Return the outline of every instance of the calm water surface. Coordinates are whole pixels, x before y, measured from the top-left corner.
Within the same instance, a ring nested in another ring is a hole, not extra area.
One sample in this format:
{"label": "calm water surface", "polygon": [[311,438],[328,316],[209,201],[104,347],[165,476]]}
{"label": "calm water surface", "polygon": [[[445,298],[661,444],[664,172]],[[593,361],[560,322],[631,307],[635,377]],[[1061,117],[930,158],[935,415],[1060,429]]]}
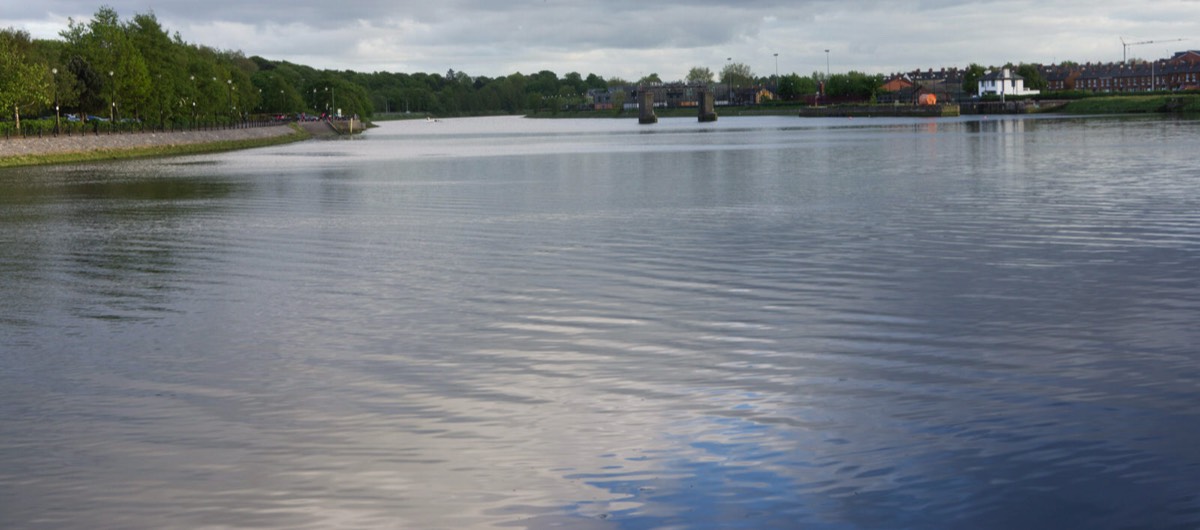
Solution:
{"label": "calm water surface", "polygon": [[0,171],[0,528],[561,528],[608,529],[811,528],[1199,528],[1200,512],[1200,175],[1195,156],[1200,122],[1155,119],[804,120],[778,117],[664,122],[480,119],[387,123],[358,140],[317,142],[211,156]]}

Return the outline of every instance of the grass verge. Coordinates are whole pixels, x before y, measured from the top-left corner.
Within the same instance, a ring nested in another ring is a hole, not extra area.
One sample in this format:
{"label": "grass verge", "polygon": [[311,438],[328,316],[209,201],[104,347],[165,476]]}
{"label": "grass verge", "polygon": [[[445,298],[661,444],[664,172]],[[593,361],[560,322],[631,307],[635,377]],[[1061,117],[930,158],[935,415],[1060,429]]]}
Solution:
{"label": "grass verge", "polygon": [[1174,112],[1193,113],[1200,112],[1200,95],[1188,94],[1182,95],[1113,96],[1093,97],[1071,101],[1060,112],[1074,114],[1120,114],[1143,113],[1163,113]]}
{"label": "grass verge", "polygon": [[19,155],[0,158],[0,168],[24,166],[58,164],[111,160],[160,157],[212,153],[279,145],[310,139],[310,134],[292,124],[293,133],[282,136],[183,144],[90,150],[31,155]]}

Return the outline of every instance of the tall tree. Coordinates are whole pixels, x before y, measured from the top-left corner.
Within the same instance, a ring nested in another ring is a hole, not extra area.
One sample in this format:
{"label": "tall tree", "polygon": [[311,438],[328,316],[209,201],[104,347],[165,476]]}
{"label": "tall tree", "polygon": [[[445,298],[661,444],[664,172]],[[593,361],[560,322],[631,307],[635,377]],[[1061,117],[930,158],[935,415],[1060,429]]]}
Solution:
{"label": "tall tree", "polygon": [[782,76],[778,85],[778,95],[785,100],[793,100],[805,94],[813,94],[817,92],[817,84],[813,79],[802,77],[794,73]]}
{"label": "tall tree", "polygon": [[[586,93],[588,87],[581,74],[577,72],[569,72],[564,77],[562,81],[562,88],[570,87],[571,93],[578,95]],[[560,89],[560,95],[562,92],[560,87]]]}
{"label": "tall tree", "polygon": [[261,94],[261,100],[259,112],[274,114],[288,114],[301,112],[305,109],[303,100],[298,90],[282,75],[278,74],[276,69],[261,71],[253,76],[252,82]]}
{"label": "tall tree", "polygon": [[722,69],[720,83],[732,86],[748,86],[753,82],[754,76],[749,66],[743,63],[733,62],[735,63],[729,63]]}
{"label": "tall tree", "polygon": [[662,80],[657,73],[652,73],[646,76],[645,76],[638,81],[638,85],[653,84],[662,84]]}
{"label": "tall tree", "polygon": [[20,114],[22,106],[46,105],[50,100],[50,71],[45,62],[34,60],[31,40],[28,33],[12,29],[0,30],[0,77],[0,107],[6,111],[12,111],[18,131],[20,130]]}
{"label": "tall tree", "polygon": [[873,98],[878,92],[883,82],[883,76],[879,74],[871,75],[856,71],[851,71],[845,74],[834,74],[829,77],[826,86],[826,91],[828,95],[836,97],[851,97],[865,99]]}
{"label": "tall tree", "polygon": [[979,81],[985,75],[986,71],[984,67],[975,63],[971,63],[964,71],[962,81],[962,91],[968,94],[977,94]]}
{"label": "tall tree", "polygon": [[559,92],[559,81],[557,76],[553,71],[544,70],[530,76],[526,88],[527,93],[536,94],[546,97],[556,96]]}
{"label": "tall tree", "polygon": [[118,15],[111,7],[102,7],[86,25],[70,19],[68,29],[61,33],[71,47],[71,53],[87,63],[103,82],[103,94],[90,94],[89,101],[102,100],[108,103],[105,114],[116,115],[119,109],[128,109],[134,115],[145,105],[150,92],[150,79],[145,60],[120,23]]}
{"label": "tall tree", "polygon": [[1027,89],[1045,90],[1046,86],[1046,82],[1041,73],[1040,68],[1036,65],[1022,63],[1016,69],[1016,73],[1024,78],[1024,84]]}
{"label": "tall tree", "polygon": [[169,33],[161,26],[153,13],[136,15],[124,27],[126,34],[144,61],[151,88],[148,100],[149,106],[145,113],[155,118],[155,122],[162,126],[168,118],[188,112],[181,104],[188,86],[186,69],[178,68],[182,61],[182,44],[173,41]]}
{"label": "tall tree", "polygon": [[588,89],[599,89],[603,90],[608,88],[608,84],[605,79],[593,73],[589,73],[585,80]]}
{"label": "tall tree", "polygon": [[690,84],[709,84],[713,82],[714,74],[709,68],[697,66],[690,69],[685,78],[686,82]]}

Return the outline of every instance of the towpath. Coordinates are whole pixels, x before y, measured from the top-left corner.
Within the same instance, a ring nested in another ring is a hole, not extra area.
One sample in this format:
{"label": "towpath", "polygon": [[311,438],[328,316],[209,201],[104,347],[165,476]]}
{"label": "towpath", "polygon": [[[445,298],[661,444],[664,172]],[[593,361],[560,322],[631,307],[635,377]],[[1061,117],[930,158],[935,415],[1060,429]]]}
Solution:
{"label": "towpath", "polygon": [[295,130],[286,125],[251,128],[193,131],[148,132],[128,134],[93,134],[49,136],[38,138],[20,138],[0,139],[0,159],[10,157],[130,149],[150,147],[198,144],[226,141],[279,137],[293,134]]}

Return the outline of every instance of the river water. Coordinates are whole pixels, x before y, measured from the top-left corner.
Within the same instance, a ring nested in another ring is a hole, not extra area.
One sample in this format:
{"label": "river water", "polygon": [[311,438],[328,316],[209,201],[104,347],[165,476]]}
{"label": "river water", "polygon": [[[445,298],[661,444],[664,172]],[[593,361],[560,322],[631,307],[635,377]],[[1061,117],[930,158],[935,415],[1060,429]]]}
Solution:
{"label": "river water", "polygon": [[385,123],[359,139],[303,143],[227,154],[0,171],[0,528],[570,528],[599,529],[832,528],[1198,528],[1200,519],[1200,175],[1195,156],[1200,121],[1102,118],[810,119],[765,117],[662,121],[478,119]]}

